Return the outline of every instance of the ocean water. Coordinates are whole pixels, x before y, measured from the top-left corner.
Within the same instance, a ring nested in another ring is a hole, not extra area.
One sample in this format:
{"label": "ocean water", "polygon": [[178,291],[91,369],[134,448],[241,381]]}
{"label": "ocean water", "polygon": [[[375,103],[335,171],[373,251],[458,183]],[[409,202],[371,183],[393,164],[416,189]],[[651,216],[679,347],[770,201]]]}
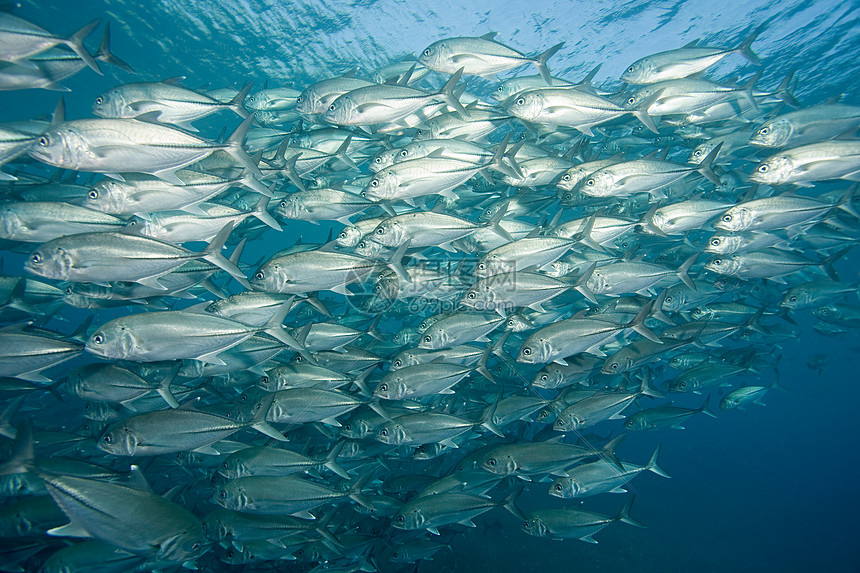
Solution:
{"label": "ocean water", "polygon": [[[526,53],[536,54],[561,41],[566,45],[549,61],[553,75],[577,80],[598,64],[603,64],[593,83],[614,89],[625,66],[645,55],[702,40],[708,45],[734,46],[759,26],[763,28],[753,47],[763,63],[759,87],[774,89],[788,72],[795,72],[794,96],[806,107],[840,95],[842,102],[860,106],[860,3],[816,0],[634,1],[601,2],[534,0],[527,3],[371,0],[348,2],[253,0],[66,0],[19,1],[15,13],[60,35],[70,34],[95,17],[111,23],[112,51],[136,68],[135,76],[105,65],[103,78],[86,69],[64,82],[67,119],[88,117],[97,94],[121,83],[185,76],[184,85],[202,89],[239,86],[252,79],[256,85],[304,87],[315,81],[356,69],[364,73],[402,57],[414,56],[438,38],[498,32],[497,39]],[[762,383],[778,382],[787,392],[769,391],[764,406],[718,413],[717,419],[696,416],[685,423],[686,429],[644,433],[629,437],[620,449],[621,458],[643,464],[656,446],[662,444],[660,464],[673,479],[644,474],[628,485],[636,497],[631,514],[647,526],[645,530],[615,523],[595,536],[598,544],[533,538],[521,531],[519,520],[499,509],[475,519],[477,527],[454,535],[451,552],[442,551],[417,571],[495,572],[550,571],[722,572],[757,571],[860,571],[858,533],[860,454],[856,425],[860,408],[860,338],[853,332],[826,338],[813,331],[809,312],[798,313],[795,338],[764,347],[764,352],[779,356],[778,373],[761,371]],[[50,115],[60,94],[42,89],[0,93],[0,122]],[[269,244],[252,244],[243,260],[254,261],[297,240],[322,242],[336,223],[313,225],[294,221],[279,235],[268,231]],[[544,483],[530,484],[518,503],[525,511],[580,503],[547,497]],[[709,72],[709,77],[747,77],[757,69],[734,55]],[[603,495],[586,499],[582,506],[607,515],[617,514],[628,496]],[[844,283],[860,282],[860,252],[851,252],[836,265]],[[4,253],[3,273],[22,274],[19,253]],[[48,323],[56,329],[68,333],[86,313],[71,311],[66,323]],[[216,138],[224,117],[200,122],[201,130]],[[700,396],[681,396],[679,405],[699,406]],[[402,570],[380,556],[380,571]],[[820,373],[808,364],[819,355],[826,359]],[[489,81],[471,80],[476,92],[492,85]],[[74,413],[52,405],[60,416]],[[280,563],[278,570],[302,570]],[[223,565],[225,571],[244,570]]]}

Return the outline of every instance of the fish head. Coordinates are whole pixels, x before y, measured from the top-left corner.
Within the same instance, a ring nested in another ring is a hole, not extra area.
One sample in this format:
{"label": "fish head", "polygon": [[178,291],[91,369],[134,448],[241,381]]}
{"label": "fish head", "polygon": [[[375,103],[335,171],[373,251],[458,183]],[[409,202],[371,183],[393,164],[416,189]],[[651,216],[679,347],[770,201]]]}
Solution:
{"label": "fish head", "polygon": [[720,410],[724,411],[736,408],[739,406],[739,402],[735,398],[729,395],[723,397],[720,401],[719,406]]}
{"label": "fish head", "polygon": [[756,146],[774,148],[783,146],[791,136],[793,132],[793,125],[790,120],[782,118],[778,118],[766,123],[753,133],[749,140],[750,144]]}
{"label": "fish head", "polygon": [[616,185],[615,177],[611,171],[600,170],[591,174],[584,178],[577,186],[575,190],[584,195],[595,197],[602,197],[622,191],[623,182],[620,182]]}
{"label": "fish head", "polygon": [[408,530],[414,530],[421,529],[425,521],[425,517],[419,507],[410,507],[407,505],[399,510],[391,519],[391,526],[399,529]]}
{"label": "fish head", "polygon": [[0,208],[0,237],[7,239],[14,239],[21,230],[28,230],[14,208],[6,207]]}
{"label": "fish head", "polygon": [[74,262],[72,254],[63,248],[54,241],[50,241],[43,244],[30,255],[25,263],[24,268],[27,272],[47,278],[61,280],[70,280],[70,275]]}
{"label": "fish head", "polygon": [[511,97],[506,107],[507,113],[520,119],[528,121],[532,121],[540,118],[544,111],[546,103],[543,94],[538,90],[527,90]]}
{"label": "fish head", "polygon": [[518,332],[525,332],[534,329],[535,327],[533,323],[523,316],[515,313],[507,318],[504,327],[505,331]]}
{"label": "fish head", "polygon": [[397,247],[406,241],[407,235],[403,225],[395,220],[388,219],[379,223],[370,235],[370,239],[374,242],[387,247]]}
{"label": "fish head", "polygon": [[318,109],[319,106],[320,96],[313,86],[312,86],[305,89],[296,99],[296,108],[299,113],[309,115],[322,112],[323,110]]}
{"label": "fish head", "polygon": [[405,153],[405,149],[392,149],[390,150],[385,150],[378,154],[369,164],[369,169],[373,172],[378,172],[394,164],[401,152]]}
{"label": "fish head", "polygon": [[648,58],[643,58],[631,64],[621,75],[620,78],[625,83],[638,85],[651,83],[654,81],[655,67],[653,61]]}
{"label": "fish head", "polygon": [[676,312],[684,308],[687,299],[686,292],[683,290],[687,288],[685,285],[679,285],[676,287],[670,287],[666,295],[663,300],[662,309],[663,311],[672,312]]}
{"label": "fish head", "polygon": [[450,336],[444,329],[431,327],[425,331],[418,346],[419,348],[431,350],[437,350],[448,347]]}
{"label": "fish head", "polygon": [[148,220],[138,216],[133,216],[125,228],[132,234],[136,234],[153,238],[166,237],[167,230],[157,217],[152,217]]}
{"label": "fish head", "polygon": [[533,386],[540,388],[550,389],[558,387],[564,381],[564,377],[560,370],[553,365],[549,365],[537,373],[532,383]]}
{"label": "fish head", "polygon": [[632,360],[630,356],[623,355],[619,356],[622,352],[620,351],[607,359],[601,369],[601,373],[609,375],[621,374],[628,371],[632,364]]}
{"label": "fish head", "polygon": [[589,174],[579,166],[574,166],[562,174],[556,183],[557,188],[563,191],[571,191],[583,178]]}
{"label": "fish head", "polygon": [[373,201],[379,201],[394,199],[399,183],[399,178],[396,173],[388,169],[386,169],[377,173],[368,183],[361,195],[367,199]]}
{"label": "fish head", "polygon": [[573,478],[567,477],[555,479],[549,488],[549,495],[560,498],[572,498],[577,497],[580,489],[581,489],[579,485]]}
{"label": "fish head", "polygon": [[111,214],[118,214],[126,212],[127,198],[124,188],[121,182],[111,179],[104,179],[91,187],[87,193],[83,206],[96,210]]}
{"label": "fish head", "polygon": [[521,526],[523,531],[533,536],[542,537],[547,534],[547,526],[538,516],[530,516]]}
{"label": "fish head", "polygon": [[539,364],[548,362],[551,355],[552,349],[550,341],[546,338],[534,337],[529,337],[523,344],[518,353],[517,362],[532,364]]}
{"label": "fish head", "polygon": [[782,307],[795,310],[809,308],[814,302],[814,298],[810,290],[801,286],[790,289],[785,295],[780,303]]}
{"label": "fish head", "polygon": [[85,345],[85,350],[91,353],[104,358],[123,359],[137,356],[144,347],[131,330],[124,324],[115,320],[105,324],[90,336]]}
{"label": "fish head", "polygon": [[299,198],[294,195],[290,195],[280,201],[275,210],[276,213],[288,219],[298,219],[306,212]]}
{"label": "fish head", "polygon": [[584,423],[574,412],[562,412],[557,418],[553,425],[553,429],[556,431],[569,432],[577,429]]}
{"label": "fish head", "polygon": [[704,320],[713,317],[713,311],[706,307],[695,307],[690,312],[690,316],[695,320]]}
{"label": "fish head", "polygon": [[323,120],[334,125],[348,125],[361,124],[362,118],[357,104],[347,93],[338,97],[332,102],[328,106],[323,115]]}
{"label": "fish head", "polygon": [[475,310],[492,310],[497,298],[496,293],[487,281],[479,281],[468,289],[461,298],[459,304]]}
{"label": "fish head", "polygon": [[714,254],[725,255],[735,253],[742,245],[742,237],[731,234],[716,234],[709,239],[703,252]]}
{"label": "fish head", "polygon": [[395,445],[399,445],[407,441],[409,437],[407,432],[403,425],[394,421],[393,421],[383,425],[383,426],[378,429],[375,435],[376,440],[386,444]]}
{"label": "fish head", "polygon": [[688,164],[699,165],[711,151],[715,148],[716,144],[712,142],[705,142],[696,147],[689,155],[686,161]]}
{"label": "fish head", "polygon": [[247,507],[249,500],[242,480],[234,480],[223,486],[215,495],[215,502],[226,509],[237,511],[242,511]]}
{"label": "fish head", "polygon": [[233,538],[233,531],[226,519],[224,510],[213,510],[201,519],[201,527],[209,540],[216,541],[221,541]]}
{"label": "fish head", "polygon": [[627,418],[624,423],[624,427],[628,430],[633,431],[641,431],[647,429],[647,421],[644,416],[640,416],[638,413]]}
{"label": "fish head", "polygon": [[795,170],[793,161],[788,155],[777,155],[769,158],[759,164],[749,178],[753,182],[771,185],[777,185],[789,181]]}
{"label": "fish head", "polygon": [[734,276],[741,270],[742,264],[736,257],[715,257],[705,265],[705,269],[718,274]]}
{"label": "fish head", "polygon": [[361,439],[370,435],[374,428],[365,420],[360,418],[358,419],[349,420],[341,424],[340,432],[342,436],[352,439]]}
{"label": "fish head", "polygon": [[676,393],[682,393],[687,392],[692,390],[693,384],[686,379],[677,379],[669,384],[669,392]]}
{"label": "fish head", "polygon": [[598,270],[594,270],[586,282],[587,287],[593,294],[599,294],[608,290],[610,286],[607,278],[603,273]]}
{"label": "fish head", "polygon": [[385,255],[387,248],[379,243],[372,240],[363,239],[354,247],[354,251],[357,255],[369,258],[385,258]]}
{"label": "fish head", "polygon": [[131,118],[137,115],[130,106],[124,95],[124,90],[114,88],[96,97],[92,107],[92,111],[96,116],[104,118]]}
{"label": "fish head", "polygon": [[210,544],[206,538],[198,522],[195,523],[160,542],[158,546],[158,550],[155,556],[156,559],[173,563],[183,563],[191,560],[207,551]]}
{"label": "fish head", "polygon": [[715,228],[733,232],[739,232],[747,229],[755,222],[755,214],[749,209],[742,205],[738,205],[727,210],[714,224]]}
{"label": "fish head", "polygon": [[337,245],[343,247],[353,247],[358,244],[362,237],[362,235],[358,227],[352,226],[348,226],[342,229],[336,240]]}
{"label": "fish head", "polygon": [[219,466],[218,473],[228,479],[236,479],[244,476],[249,475],[249,469],[243,460],[237,457],[230,456]]}
{"label": "fish head", "polygon": [[67,124],[61,124],[58,126],[50,129],[41,134],[34,145],[29,150],[30,156],[49,165],[75,170],[82,162],[86,156],[91,155],[91,151],[86,141],[74,127]]}
{"label": "fish head", "polygon": [[254,274],[250,281],[250,283],[253,289],[268,292],[279,292],[290,284],[290,279],[285,268],[277,261],[269,261],[261,266]]}
{"label": "fish head", "polygon": [[108,426],[108,427],[99,439],[97,444],[100,449],[108,453],[125,456],[133,456],[137,446],[138,440],[133,430],[124,421]]}
{"label": "fish head", "polygon": [[441,40],[431,44],[424,49],[418,58],[418,62],[425,67],[435,71],[453,73],[459,68],[452,59],[453,53],[448,41]]}
{"label": "fish head", "polygon": [[406,395],[407,388],[405,383],[401,376],[392,376],[390,375],[383,378],[374,390],[373,395],[378,398],[389,400],[400,400]]}
{"label": "fish head", "polygon": [[513,474],[518,468],[515,459],[508,453],[496,451],[488,454],[482,462],[482,468],[496,475],[508,476]]}

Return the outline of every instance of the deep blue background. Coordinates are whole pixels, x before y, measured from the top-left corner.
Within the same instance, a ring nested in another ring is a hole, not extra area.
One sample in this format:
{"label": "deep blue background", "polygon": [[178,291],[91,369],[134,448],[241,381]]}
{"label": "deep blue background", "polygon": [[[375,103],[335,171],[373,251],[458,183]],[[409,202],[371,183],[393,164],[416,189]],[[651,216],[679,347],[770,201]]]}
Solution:
{"label": "deep blue background", "polygon": [[[499,32],[498,39],[531,54],[564,40],[567,44],[551,61],[552,73],[577,79],[599,62],[604,64],[596,80],[611,83],[630,62],[648,53],[678,47],[701,37],[710,45],[732,46],[761,24],[767,25],[754,47],[765,63],[761,85],[774,88],[788,70],[797,70],[797,95],[806,106],[841,93],[847,103],[859,104],[860,31],[857,2],[781,1],[572,2],[532,0],[526,13],[518,3],[437,1],[280,2],[255,0],[219,1],[164,0],[153,2],[89,0],[22,2],[19,14],[59,34],[70,34],[96,16],[112,22],[114,51],[139,71],[135,77],[105,66],[105,78],[86,70],[63,83],[73,90],[66,97],[69,118],[86,117],[95,95],[118,83],[185,75],[189,86],[207,87],[238,86],[247,81],[297,87],[357,67],[367,72],[401,55],[416,54],[431,42],[446,36]],[[686,431],[669,430],[630,437],[620,450],[621,457],[643,464],[658,443],[664,444],[661,465],[673,479],[644,474],[632,484],[637,497],[632,514],[649,526],[642,530],[618,523],[595,536],[599,545],[538,539],[522,534],[515,518],[501,512],[486,515],[481,527],[455,539],[457,571],[794,571],[857,571],[860,566],[857,517],[860,510],[857,416],[860,399],[857,370],[859,342],[854,332],[838,339],[823,338],[809,329],[810,321],[802,318],[798,339],[772,351],[781,354],[780,383],[790,391],[768,393],[767,407],[721,413],[716,420],[699,416],[688,421]],[[0,93],[0,122],[51,113],[58,97],[55,92]],[[327,228],[298,224],[268,238],[288,246],[300,232],[309,240],[324,238]],[[525,510],[552,505],[544,484],[535,484],[520,501]],[[627,497],[609,495],[587,500],[586,507],[612,515],[620,509]],[[844,281],[858,283],[856,253],[839,266]],[[807,367],[808,356],[823,353],[830,358],[821,375]],[[733,55],[719,71],[752,70]],[[263,252],[258,244],[243,259],[252,262]],[[452,556],[442,553],[435,564],[450,563]],[[698,407],[699,396],[682,403]],[[20,274],[6,262],[6,273]],[[487,528],[498,521],[504,528]]]}

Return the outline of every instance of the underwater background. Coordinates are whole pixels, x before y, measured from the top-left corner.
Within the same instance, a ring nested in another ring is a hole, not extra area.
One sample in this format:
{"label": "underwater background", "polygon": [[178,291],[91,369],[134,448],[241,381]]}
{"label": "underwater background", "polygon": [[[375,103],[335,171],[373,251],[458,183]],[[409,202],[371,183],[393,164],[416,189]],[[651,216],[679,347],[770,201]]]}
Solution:
{"label": "underwater background", "polygon": [[[586,2],[535,0],[527,2],[358,0],[353,2],[250,0],[162,0],[156,1],[47,0],[17,3],[16,14],[64,37],[96,17],[111,22],[112,51],[135,68],[135,76],[105,65],[103,78],[86,69],[65,81],[66,119],[88,118],[94,97],[119,83],[185,76],[184,86],[206,89],[238,87],[253,79],[255,87],[291,86],[301,90],[310,83],[355,69],[366,72],[406,56],[414,56],[437,39],[498,32],[497,39],[531,55],[559,42],[566,44],[549,62],[553,75],[577,80],[599,63],[603,64],[593,83],[612,89],[626,65],[647,54],[679,47],[699,38],[708,46],[735,46],[755,28],[764,26],[754,45],[764,67],[759,85],[775,87],[789,71],[796,71],[795,97],[807,107],[841,94],[841,102],[860,106],[860,4],[856,2],[723,0]],[[717,419],[693,417],[684,431],[668,430],[634,436],[622,448],[625,457],[642,464],[658,443],[662,444],[661,464],[673,479],[644,474],[628,486],[637,497],[631,513],[647,526],[646,530],[616,524],[599,533],[596,544],[533,538],[522,532],[516,519],[500,510],[475,519],[477,526],[453,537],[453,552],[440,552],[419,571],[635,571],[639,573],[675,571],[860,571],[858,535],[860,456],[857,423],[860,406],[860,340],[854,330],[833,338],[814,333],[810,313],[797,313],[796,339],[772,345],[768,351],[780,355],[778,381],[788,392],[769,392],[764,406],[718,413]],[[0,121],[27,119],[51,113],[58,99],[56,91],[0,92]],[[286,248],[300,236],[307,242],[323,242],[336,223],[288,222],[281,233],[266,236]],[[837,264],[841,280],[852,285],[860,282],[860,252],[852,252]],[[591,510],[614,516],[626,497],[604,495],[585,500]],[[542,486],[526,493],[519,503],[532,509],[558,503],[543,493]],[[752,71],[752,66],[736,58],[709,72],[712,77]],[[275,248],[251,242],[243,260],[256,261]],[[4,274],[23,274],[14,256],[3,259]],[[773,383],[775,373],[761,372],[762,384]],[[386,572],[400,568],[380,563]],[[68,332],[68,325],[49,325]]]}

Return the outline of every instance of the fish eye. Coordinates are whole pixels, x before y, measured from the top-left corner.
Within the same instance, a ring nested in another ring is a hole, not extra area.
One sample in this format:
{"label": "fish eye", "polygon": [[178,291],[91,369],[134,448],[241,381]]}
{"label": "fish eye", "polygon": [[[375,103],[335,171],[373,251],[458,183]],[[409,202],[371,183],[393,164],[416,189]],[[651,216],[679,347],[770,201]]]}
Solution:
{"label": "fish eye", "polygon": [[761,173],[765,173],[769,170],[769,166],[766,164],[762,164],[764,165],[759,166],[757,170],[757,171]]}
{"label": "fish eye", "polygon": [[692,154],[696,157],[698,157],[702,155],[702,150],[697,150]]}
{"label": "fish eye", "polygon": [[72,287],[68,286],[70,287],[66,287],[65,292],[65,294],[73,294],[73,290]]}
{"label": "fish eye", "polygon": [[791,302],[796,302],[798,299],[798,297],[793,295],[794,296],[790,296],[788,300]]}
{"label": "fish eye", "polygon": [[491,457],[488,461],[487,459],[487,465],[494,467],[495,466],[497,462],[496,459],[492,458]]}
{"label": "fish eye", "polygon": [[727,214],[722,217],[722,219],[723,221],[728,222],[732,221],[733,217],[731,214]]}
{"label": "fish eye", "polygon": [[93,199],[93,200],[97,199],[99,195],[97,190],[95,189],[91,189],[88,193],[87,195],[89,199]]}
{"label": "fish eye", "polygon": [[571,179],[571,175],[569,174],[564,174],[562,178],[563,181],[568,181]]}
{"label": "fish eye", "polygon": [[717,246],[721,243],[720,239],[716,238],[711,240],[711,245],[716,246]]}
{"label": "fish eye", "polygon": [[374,161],[375,163],[380,164],[382,163],[382,158],[380,157],[376,157]]}
{"label": "fish eye", "polygon": [[522,350],[522,354],[525,356],[527,356],[531,355],[531,349],[527,347]]}
{"label": "fish eye", "polygon": [[634,97],[629,97],[627,101],[628,105],[631,105],[635,103],[636,102],[636,98]]}
{"label": "fish eye", "polygon": [[554,491],[561,492],[562,490],[562,486],[560,484],[556,484],[554,489],[556,490]]}
{"label": "fish eye", "polygon": [[335,104],[331,104],[328,109],[330,111],[335,111],[336,108]]}
{"label": "fish eye", "polygon": [[104,99],[100,96],[98,96],[95,101],[97,105],[101,105],[104,103]]}
{"label": "fish eye", "polygon": [[614,362],[609,365],[609,367],[613,370],[617,370],[619,365],[617,362]]}
{"label": "fish eye", "polygon": [[400,367],[402,363],[403,362],[399,359],[393,363],[394,365],[395,366]]}
{"label": "fish eye", "polygon": [[259,272],[255,273],[254,278],[257,280],[263,280],[264,278],[264,273],[261,271],[257,271]]}
{"label": "fish eye", "polygon": [[379,186],[379,182],[378,179],[372,179],[370,183],[371,187],[373,187],[375,188]]}
{"label": "fish eye", "polygon": [[568,193],[564,195],[563,200],[567,200],[568,201],[573,199],[573,198],[572,194]]}
{"label": "fish eye", "polygon": [[380,430],[380,435],[384,437],[388,436],[388,432],[389,433],[387,429],[384,429]]}
{"label": "fish eye", "polygon": [[38,145],[42,147],[46,147],[50,145],[51,140],[50,139],[47,135],[43,135],[39,138],[38,143]]}
{"label": "fish eye", "polygon": [[220,499],[226,499],[227,495],[227,492],[224,490],[220,490],[222,491],[219,491],[218,495]]}
{"label": "fish eye", "polygon": [[301,103],[303,100],[302,96],[298,96],[296,100],[297,103]]}
{"label": "fish eye", "polygon": [[632,72],[634,71],[634,67],[632,64],[627,70],[627,72]]}
{"label": "fish eye", "polygon": [[720,259],[716,259],[712,261],[715,266],[718,266],[722,264],[722,260]]}
{"label": "fish eye", "polygon": [[485,265],[484,263],[480,263],[478,266],[479,271],[480,270],[484,270],[485,269]]}
{"label": "fish eye", "polygon": [[521,97],[516,100],[516,104],[519,105],[524,105],[525,103],[525,99],[522,97]]}
{"label": "fish eye", "polygon": [[388,385],[383,383],[379,385],[379,389],[382,391],[387,391],[388,389]]}
{"label": "fish eye", "polygon": [[95,334],[92,338],[92,339],[95,344],[101,344],[105,341],[103,335],[99,334]]}
{"label": "fish eye", "polygon": [[595,184],[595,180],[593,179],[589,179],[586,181],[586,185],[589,186],[594,186]]}
{"label": "fish eye", "polygon": [[33,253],[31,257],[31,261],[32,263],[37,264],[41,263],[42,259],[41,255],[38,253]]}
{"label": "fish eye", "polygon": [[199,542],[195,542],[191,547],[192,550],[196,550],[200,548],[200,544]]}
{"label": "fish eye", "polygon": [[108,444],[111,444],[113,441],[112,435],[111,434],[107,434],[103,437],[103,441]]}
{"label": "fish eye", "polygon": [[408,152],[406,150],[402,150],[399,154],[400,157],[404,157],[404,158],[408,156]]}
{"label": "fish eye", "polygon": [[474,292],[469,292],[467,296],[470,299],[474,300],[476,297],[476,293]]}
{"label": "fish eye", "polygon": [[431,337],[428,335],[429,336],[425,336],[423,340],[424,340],[424,342],[428,343],[432,341]]}
{"label": "fish eye", "polygon": [[423,53],[424,56],[430,56],[432,52],[430,49],[431,48],[428,48],[424,50]]}
{"label": "fish eye", "polygon": [[767,135],[770,131],[770,128],[768,127],[763,127],[759,130],[759,134],[763,135]]}
{"label": "fish eye", "polygon": [[384,235],[385,233],[385,228],[383,227],[381,227],[376,229],[376,234],[379,235]]}

